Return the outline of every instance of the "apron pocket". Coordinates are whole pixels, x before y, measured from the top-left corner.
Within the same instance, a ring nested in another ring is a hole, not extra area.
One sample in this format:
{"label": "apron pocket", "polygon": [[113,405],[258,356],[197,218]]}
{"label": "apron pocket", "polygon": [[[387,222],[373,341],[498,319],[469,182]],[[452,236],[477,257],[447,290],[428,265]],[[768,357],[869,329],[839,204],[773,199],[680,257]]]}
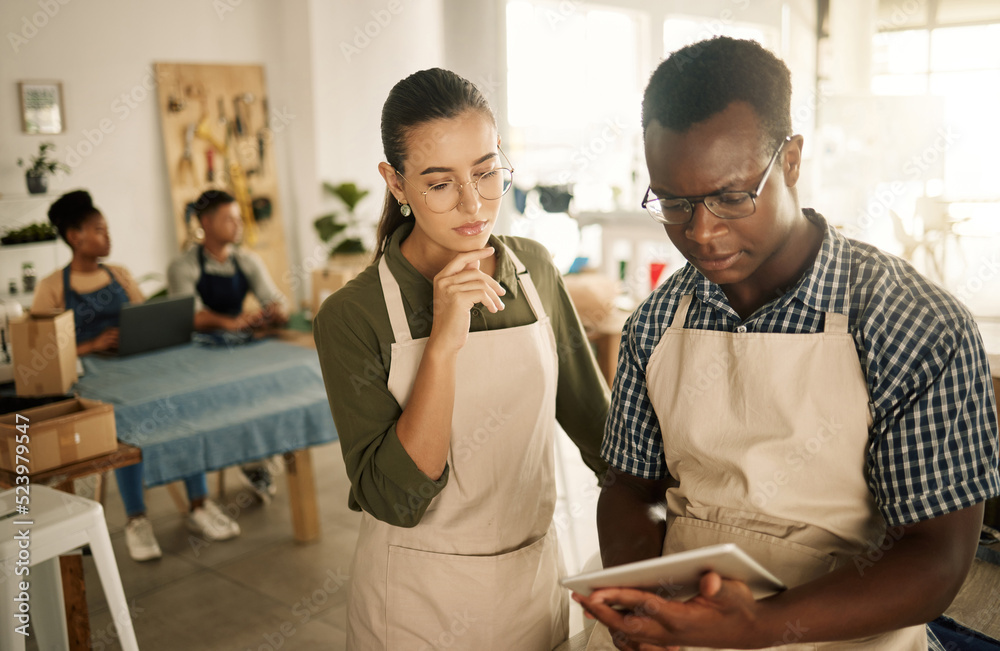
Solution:
{"label": "apron pocket", "polygon": [[669,524],[664,545],[664,553],[668,554],[717,544],[730,543],[738,544],[746,553],[791,588],[818,578],[832,571],[836,565],[836,559],[831,555],[801,544],[770,535],[728,524],[715,523],[682,516],[678,516]]}
{"label": "apron pocket", "polygon": [[386,615],[388,649],[411,649],[415,651],[434,649],[502,649],[549,650],[567,637],[568,592],[558,584],[559,572],[558,545],[555,536],[547,535],[520,549],[500,555],[472,556],[440,553],[389,545]]}

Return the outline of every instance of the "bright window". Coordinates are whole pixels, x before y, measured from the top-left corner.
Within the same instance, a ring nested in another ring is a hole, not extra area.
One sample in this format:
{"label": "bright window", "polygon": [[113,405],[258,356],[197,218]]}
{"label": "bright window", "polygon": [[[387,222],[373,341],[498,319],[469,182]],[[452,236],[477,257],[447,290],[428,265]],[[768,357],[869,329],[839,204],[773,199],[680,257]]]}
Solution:
{"label": "bright window", "polygon": [[[1000,282],[989,266],[995,254],[1000,221],[1000,161],[994,153],[1000,149],[1000,130],[996,125],[996,108],[1000,103],[1000,4],[970,0],[938,0],[922,21],[904,23],[918,29],[900,29],[898,21],[874,37],[872,89],[873,94],[910,96],[914,109],[943,101],[943,118],[938,118],[934,142],[909,162],[906,200],[895,207],[901,215],[910,213],[905,204],[912,205],[913,218],[907,229],[928,244],[923,256],[926,271],[952,291],[978,315],[1000,316]],[[962,20],[964,25],[951,25]]]}
{"label": "bright window", "polygon": [[[775,51],[780,41],[780,28],[761,26],[729,18],[739,7],[723,13],[723,18],[682,15],[667,16],[663,23],[650,19],[651,0],[622,0],[613,8],[572,0],[510,0],[506,6],[508,129],[503,145],[517,167],[515,186],[526,219],[514,220],[513,233],[538,239],[554,254],[557,265],[566,270],[578,254],[598,261],[604,253],[589,246],[595,239],[587,229],[602,228],[599,224],[581,229],[574,217],[584,213],[635,213],[641,221],[648,219],[640,205],[648,185],[641,130],[641,97],[650,74],[665,56],[687,44],[719,34],[754,39]],[[538,187],[563,186],[574,196],[568,213],[547,213]],[[653,235],[662,234],[652,222]],[[614,266],[608,261],[600,260],[607,267]]]}
{"label": "bright window", "polygon": [[[1000,25],[980,25],[880,33],[874,39],[872,91],[877,95],[943,96],[945,109],[943,129],[947,136],[943,141],[944,170],[941,189],[946,199],[955,200],[995,197],[996,179],[1000,177],[1000,160],[993,154],[1000,146],[1000,131],[996,127],[996,108],[1000,99],[1000,49],[995,45],[1000,39]],[[936,179],[922,179],[932,183]]]}
{"label": "bright window", "polygon": [[776,51],[779,45],[777,31],[760,25],[718,20],[712,22],[695,16],[669,16],[664,22],[663,31],[664,52],[673,52],[683,47],[714,36],[726,36],[757,41],[770,50]]}
{"label": "bright window", "polygon": [[508,117],[512,147],[519,160],[518,184],[527,188],[537,185],[574,185],[576,211],[615,209],[615,199],[633,193],[632,171],[636,165],[642,85],[646,79],[640,75],[639,18],[629,13],[554,2],[510,2],[507,7]]}

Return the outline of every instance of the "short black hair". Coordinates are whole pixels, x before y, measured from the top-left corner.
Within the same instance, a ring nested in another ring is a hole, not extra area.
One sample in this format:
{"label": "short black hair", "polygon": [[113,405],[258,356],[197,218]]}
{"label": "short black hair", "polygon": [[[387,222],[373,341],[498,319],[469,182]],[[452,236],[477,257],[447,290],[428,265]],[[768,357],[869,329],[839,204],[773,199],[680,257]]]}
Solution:
{"label": "short black hair", "polygon": [[62,239],[68,243],[66,236],[67,230],[80,228],[85,220],[92,215],[101,213],[94,205],[90,194],[84,190],[75,190],[62,195],[51,205],[47,213],[49,220],[57,230]]}
{"label": "short black hair", "polygon": [[204,217],[213,213],[219,207],[236,201],[234,197],[225,191],[217,190],[207,190],[201,194],[194,203],[194,209],[199,220]]}
{"label": "short black hair", "polygon": [[734,101],[744,101],[751,105],[760,121],[762,134],[767,140],[760,145],[767,150],[792,133],[791,116],[791,74],[784,62],[756,42],[720,36],[692,44],[674,52],[656,68],[645,90],[642,105],[642,125],[644,135],[652,120],[673,131],[682,132],[724,110]]}

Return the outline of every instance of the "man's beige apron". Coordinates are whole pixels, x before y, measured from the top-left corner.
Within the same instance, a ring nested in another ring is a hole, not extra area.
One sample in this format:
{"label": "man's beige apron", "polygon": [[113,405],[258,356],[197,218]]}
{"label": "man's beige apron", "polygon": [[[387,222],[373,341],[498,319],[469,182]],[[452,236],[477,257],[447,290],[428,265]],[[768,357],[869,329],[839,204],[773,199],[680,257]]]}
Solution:
{"label": "man's beige apron", "polygon": [[[683,297],[672,321],[649,359],[646,375],[648,394],[660,424],[668,470],[679,484],[667,490],[667,533],[662,553],[667,554],[722,543],[736,543],[790,587],[801,585],[845,565],[856,566],[852,557],[878,548],[886,529],[867,485],[865,465],[871,421],[867,387],[846,315],[825,312],[825,331],[815,334],[723,332],[683,328],[692,296]],[[926,626],[916,626],[861,640],[815,644],[795,644],[801,633],[793,621],[774,643],[784,649],[926,651]],[[588,649],[611,648],[606,628],[599,624]]]}
{"label": "man's beige apron", "polygon": [[[448,462],[451,470],[447,486],[433,499],[417,527],[405,528],[389,525],[364,512],[352,575],[348,620],[348,647],[351,651],[449,649],[549,651],[568,636],[568,592],[558,584],[562,566],[552,519],[556,497],[553,442],[558,364],[554,334],[537,292],[522,263],[507,249],[518,273],[519,284],[537,319],[533,324],[491,331],[471,332],[458,357],[456,394]],[[396,341],[392,346],[388,387],[401,406],[406,407],[427,339],[413,340],[407,323],[400,290],[383,257],[379,265],[382,288]]]}

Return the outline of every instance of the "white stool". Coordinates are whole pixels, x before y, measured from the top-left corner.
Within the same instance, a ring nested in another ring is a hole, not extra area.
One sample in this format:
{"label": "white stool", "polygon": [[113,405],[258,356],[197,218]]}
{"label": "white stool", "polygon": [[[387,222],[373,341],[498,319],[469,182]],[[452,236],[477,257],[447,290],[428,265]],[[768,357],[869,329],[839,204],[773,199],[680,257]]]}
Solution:
{"label": "white stool", "polygon": [[[25,602],[39,649],[67,649],[68,640],[58,556],[86,545],[90,547],[117,631],[121,647],[126,651],[139,651],[106,525],[102,506],[97,502],[33,483],[30,487],[27,515],[17,514],[15,499],[18,488],[0,492],[0,648],[21,651],[25,648],[25,636],[14,630],[21,625],[16,618]],[[21,581],[28,582],[27,601],[15,600],[22,596]],[[25,530],[29,536],[26,548],[22,548],[23,541],[17,538]],[[17,574],[24,571],[25,551],[29,574]],[[14,524],[30,520],[31,525]],[[19,554],[23,565],[17,565]]]}

